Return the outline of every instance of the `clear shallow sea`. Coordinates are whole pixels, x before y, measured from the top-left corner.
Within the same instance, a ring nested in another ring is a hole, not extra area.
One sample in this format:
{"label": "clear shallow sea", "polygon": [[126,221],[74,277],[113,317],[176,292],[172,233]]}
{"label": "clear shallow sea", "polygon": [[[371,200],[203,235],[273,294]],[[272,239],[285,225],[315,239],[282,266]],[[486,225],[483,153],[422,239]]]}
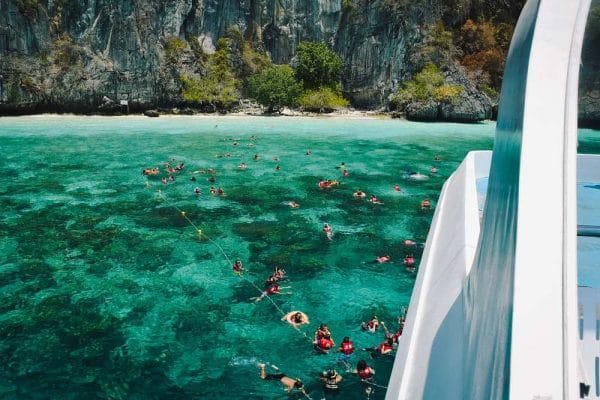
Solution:
{"label": "clear shallow sea", "polygon": [[[420,201],[427,196],[435,207],[440,187],[470,149],[491,149],[495,125],[423,124],[392,120],[363,120],[236,117],[214,118],[94,118],[45,116],[0,119],[0,348],[0,399],[287,399],[280,383],[260,381],[256,362],[270,361],[288,375],[302,378],[314,400],[324,397],[316,375],[335,364],[336,354],[316,355],[308,339],[279,320],[279,311],[266,300],[256,304],[248,300],[258,292],[248,281],[236,277],[216,246],[208,240],[199,241],[197,234],[173,206],[178,207],[231,257],[240,257],[251,272],[246,278],[259,286],[277,264],[287,270],[291,294],[273,298],[283,311],[299,309],[309,314],[311,324],[300,328],[310,337],[320,322],[328,323],[337,344],[348,334],[358,348],[378,345],[383,335],[360,332],[359,323],[374,313],[393,327],[400,308],[408,304],[415,277],[401,263],[408,250],[399,244],[405,238],[425,241],[433,211],[420,211]],[[141,169],[156,166],[172,158],[186,166],[169,185],[141,176]],[[376,370],[376,383],[386,386],[393,359],[370,360],[366,352],[357,350],[354,361],[364,357]],[[357,377],[345,372],[339,399],[364,399]],[[411,170],[426,174],[434,164],[440,172],[420,183],[402,178],[402,171]],[[373,205],[351,197],[357,187],[377,195],[384,205]],[[341,180],[341,186],[328,190],[318,189],[317,182],[323,178]],[[336,231],[332,242],[324,238],[320,229],[326,221]],[[216,168],[216,183],[210,184],[207,174],[192,172],[207,168]],[[370,261],[382,253],[392,256],[391,264],[375,264]],[[225,189],[225,197],[213,197],[207,192],[212,185]],[[597,151],[600,146],[594,134],[584,144]],[[348,166],[349,176],[341,177],[340,162]],[[282,203],[293,200],[302,205],[295,210]],[[383,399],[385,389],[377,389],[372,399]],[[195,186],[202,188],[202,196],[192,194]],[[241,161],[249,166],[244,172],[237,169]],[[393,192],[395,182],[401,185],[401,193]],[[162,200],[156,191],[161,190],[168,201]]]}

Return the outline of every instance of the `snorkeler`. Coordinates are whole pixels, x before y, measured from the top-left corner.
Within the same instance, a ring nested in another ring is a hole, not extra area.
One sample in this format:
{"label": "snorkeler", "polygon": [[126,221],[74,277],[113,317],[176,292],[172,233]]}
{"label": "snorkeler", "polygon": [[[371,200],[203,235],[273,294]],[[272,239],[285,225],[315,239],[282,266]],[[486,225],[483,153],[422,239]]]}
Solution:
{"label": "snorkeler", "polygon": [[197,186],[194,190],[194,194],[199,195],[201,194],[201,189],[198,187]]}
{"label": "snorkeler", "polygon": [[293,326],[293,327],[297,329],[299,325],[305,324],[309,324],[310,323],[307,315],[304,313],[300,311],[292,311],[287,314],[280,319],[289,323]]}
{"label": "snorkeler", "polygon": [[335,369],[330,369],[327,371],[323,371],[320,378],[323,384],[323,388],[325,393],[333,394],[337,394],[339,390],[339,384],[342,380],[341,374],[340,376]]}
{"label": "snorkeler", "polygon": [[291,393],[293,389],[296,389],[302,393],[306,396],[309,396],[305,391],[302,381],[298,378],[294,379],[287,377],[284,373],[266,374],[265,364],[259,364],[260,374],[260,378],[263,380],[278,380],[285,386],[288,393]]}

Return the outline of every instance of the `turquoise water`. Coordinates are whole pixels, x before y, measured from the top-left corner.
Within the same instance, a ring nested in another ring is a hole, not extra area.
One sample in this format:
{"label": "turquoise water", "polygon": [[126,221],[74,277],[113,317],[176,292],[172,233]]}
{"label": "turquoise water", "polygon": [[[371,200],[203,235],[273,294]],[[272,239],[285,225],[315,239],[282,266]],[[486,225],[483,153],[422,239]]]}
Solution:
{"label": "turquoise water", "polygon": [[[277,264],[288,272],[291,294],[272,297],[279,309],[306,311],[312,323],[300,329],[311,337],[319,322],[328,323],[337,344],[348,334],[358,348],[378,345],[383,335],[360,332],[359,324],[375,313],[393,328],[401,307],[408,305],[415,278],[401,263],[408,250],[399,243],[406,238],[424,242],[433,212],[420,210],[420,201],[427,196],[435,206],[441,186],[470,149],[491,149],[495,125],[423,124],[392,120],[363,120],[229,117],[221,118],[111,118],[37,117],[0,119],[0,293],[0,398],[47,399],[265,399],[287,397],[278,381],[260,381],[256,362],[270,361],[288,375],[302,378],[314,400],[324,397],[316,375],[336,364],[336,354],[317,355],[306,337],[280,321],[279,310],[266,300],[255,304],[249,300]],[[167,186],[157,178],[144,179],[141,169],[157,166],[170,159],[185,163],[185,169]],[[250,272],[244,280],[234,275],[216,245],[198,234],[173,206],[179,208],[232,258],[239,257]],[[376,369],[376,383],[386,387],[393,359],[370,360],[366,352],[358,350],[353,361],[364,358]],[[361,385],[353,374],[344,373],[340,399],[362,399]],[[439,173],[422,182],[402,178],[405,169],[426,174],[434,164]],[[357,188],[376,195],[384,204],[374,205],[351,196]],[[326,190],[317,188],[320,179],[338,179],[342,185]],[[330,242],[321,234],[322,223],[329,223],[336,234]],[[192,172],[208,168],[216,169],[216,183],[209,183],[207,174]],[[382,254],[390,254],[393,262],[379,265],[370,261]],[[226,197],[210,196],[209,186],[223,187]],[[350,175],[343,177],[338,166],[344,161]],[[385,390],[377,387],[373,399],[383,399]],[[285,205],[288,200],[300,203],[298,210]],[[203,190],[199,197],[193,193],[195,186]],[[392,189],[397,182],[403,189],[398,193]],[[243,171],[237,167],[243,161],[249,166]],[[421,251],[412,251],[419,262]]]}

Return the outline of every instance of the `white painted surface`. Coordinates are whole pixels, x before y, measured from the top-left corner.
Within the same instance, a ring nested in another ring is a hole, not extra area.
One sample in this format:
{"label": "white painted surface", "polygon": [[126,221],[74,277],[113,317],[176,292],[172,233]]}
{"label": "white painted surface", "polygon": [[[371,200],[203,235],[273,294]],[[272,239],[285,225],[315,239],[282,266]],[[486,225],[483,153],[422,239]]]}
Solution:
{"label": "white painted surface", "polygon": [[[578,73],[582,39],[590,0],[540,0],[532,0],[521,28],[517,28],[513,74],[525,65],[523,77],[528,77],[524,91],[516,79],[502,97],[506,99],[502,127],[499,156],[489,183],[495,200],[484,218],[485,228],[481,236],[488,239],[475,264],[485,267],[483,274],[470,274],[479,233],[475,179],[484,176],[475,173],[475,167],[486,169],[484,159],[470,153],[444,187],[436,210],[411,301],[404,334],[401,338],[386,399],[461,399],[477,393],[494,398],[525,400],[575,399],[579,397],[578,355],[577,240],[576,158]],[[493,282],[485,279],[495,275],[511,277],[498,307],[494,307]],[[514,253],[502,254],[501,237],[493,236],[505,229],[508,235],[516,234]],[[586,169],[579,173],[579,180],[593,180],[588,177],[590,168],[598,170],[598,159],[578,163]],[[502,212],[495,215],[504,194],[512,196],[519,194],[514,205],[509,202]],[[495,341],[486,339],[488,334],[494,336],[497,329],[506,329]],[[584,351],[585,365],[589,371],[589,344]],[[534,29],[530,50],[528,40],[532,25]],[[598,342],[594,342],[591,353],[598,354]],[[589,375],[595,377],[596,357]],[[502,376],[506,364],[509,376]]]}
{"label": "white painted surface", "polygon": [[464,315],[461,294],[465,277],[472,263],[479,236],[479,217],[475,179],[489,175],[491,151],[469,152],[469,154],[444,186],[436,208],[410,304],[404,331],[399,341],[398,351],[385,399],[460,399],[462,391],[462,370]]}
{"label": "white painted surface", "polygon": [[583,31],[578,25],[585,26],[589,0],[542,0],[539,7],[530,56],[524,110],[519,185],[518,220],[515,259],[510,370],[510,399],[578,398],[576,331],[577,300],[576,291],[577,262],[576,253],[576,131],[577,109],[570,103],[577,100],[579,63]]}

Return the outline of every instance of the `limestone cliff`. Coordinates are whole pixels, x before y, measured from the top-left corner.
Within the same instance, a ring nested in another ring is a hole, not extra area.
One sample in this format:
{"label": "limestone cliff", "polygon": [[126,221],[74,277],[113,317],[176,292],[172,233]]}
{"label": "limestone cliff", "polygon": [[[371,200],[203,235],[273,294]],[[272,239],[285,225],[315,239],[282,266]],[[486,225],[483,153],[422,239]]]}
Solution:
{"label": "limestone cliff", "polygon": [[[484,8],[482,0],[143,0],[0,0],[0,114],[49,111],[95,112],[101,110],[112,112],[120,110],[119,101],[127,101],[130,111],[159,107],[184,107],[181,95],[181,74],[203,75],[203,60],[216,49],[219,38],[235,32],[255,49],[266,51],[275,63],[293,63],[296,49],[300,41],[324,41],[343,58],[342,90],[355,107],[369,108],[385,107],[397,85],[415,74],[415,67],[410,58],[411,49],[424,38],[426,28],[442,18],[451,24],[462,20],[471,8]],[[485,95],[480,95],[455,111],[445,110],[440,117],[459,120],[475,120],[488,116],[491,105]],[[455,81],[466,81],[459,69],[452,69]],[[182,43],[183,47],[174,53],[170,43]],[[505,2],[513,8],[520,0]]]}

